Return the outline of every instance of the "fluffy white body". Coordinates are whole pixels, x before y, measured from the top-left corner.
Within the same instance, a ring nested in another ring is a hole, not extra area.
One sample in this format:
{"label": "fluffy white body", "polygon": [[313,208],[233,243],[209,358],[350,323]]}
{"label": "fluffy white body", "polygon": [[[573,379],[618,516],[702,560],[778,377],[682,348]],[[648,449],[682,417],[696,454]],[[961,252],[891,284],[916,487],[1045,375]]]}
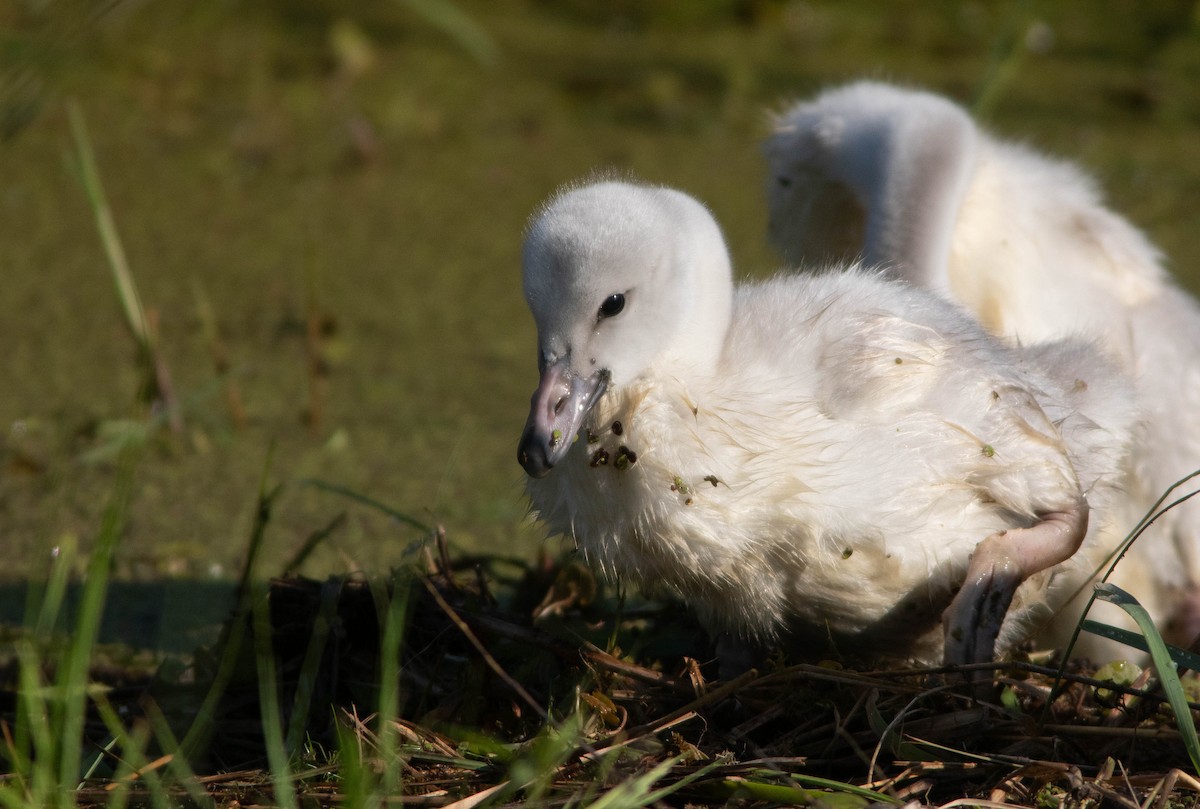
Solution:
{"label": "fluffy white body", "polygon": [[[1073,166],[988,136],[956,105],[937,95],[873,82],[862,82],[831,90],[782,114],[764,149],[769,162],[770,236],[789,261],[814,265],[859,256],[896,276],[946,295],[966,306],[992,333],[1032,342],[1077,335],[1101,341],[1133,378],[1147,425],[1137,444],[1126,506],[1137,516],[1173,483],[1200,467],[1200,435],[1195,420],[1200,408],[1200,306],[1164,273],[1158,251],[1125,220],[1105,208],[1091,180]],[[1200,627],[1200,504],[1187,504],[1167,514],[1143,539],[1118,576],[1161,619],[1173,614],[1180,619],[1177,639],[1187,643]]]}
{"label": "fluffy white body", "polygon": [[711,629],[769,643],[785,634],[832,643],[843,651],[936,660],[943,656],[942,612],[947,610],[946,638],[975,630],[976,612],[995,589],[1009,589],[988,636],[947,658],[985,659],[1041,628],[1114,542],[1108,512],[1134,425],[1131,395],[1121,374],[1087,344],[1067,342],[1027,349],[1013,349],[988,336],[972,319],[934,295],[859,270],[777,278],[735,288],[723,238],[705,207],[678,191],[607,182],[564,192],[534,219],[525,245],[525,289],[538,327],[541,375],[520,451],[534,510],[550,531],[572,537],[590,560],[616,575],[668,590],[692,604]]}

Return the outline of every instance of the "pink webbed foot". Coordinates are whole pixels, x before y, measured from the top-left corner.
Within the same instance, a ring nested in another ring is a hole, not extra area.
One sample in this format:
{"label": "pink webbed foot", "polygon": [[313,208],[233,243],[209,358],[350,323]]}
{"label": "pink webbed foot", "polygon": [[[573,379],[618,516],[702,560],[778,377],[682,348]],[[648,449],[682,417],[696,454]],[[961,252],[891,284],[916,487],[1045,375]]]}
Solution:
{"label": "pink webbed foot", "polygon": [[[990,535],[979,544],[972,555],[963,585],[943,615],[944,638],[944,662],[948,665],[988,662],[993,659],[995,642],[1017,588],[1029,577],[1071,557],[1082,544],[1088,524],[1088,508],[1085,501],[1081,499],[1066,509],[1041,515],[1039,522],[1027,528],[1012,529]],[[970,678],[977,682],[988,678],[981,672]]]}

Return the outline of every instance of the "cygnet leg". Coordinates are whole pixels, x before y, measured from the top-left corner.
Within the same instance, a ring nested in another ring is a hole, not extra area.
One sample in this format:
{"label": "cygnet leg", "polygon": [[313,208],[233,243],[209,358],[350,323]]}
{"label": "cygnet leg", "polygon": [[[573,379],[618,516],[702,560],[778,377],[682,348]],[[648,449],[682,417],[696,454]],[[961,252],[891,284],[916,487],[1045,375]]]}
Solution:
{"label": "cygnet leg", "polygon": [[1184,646],[1190,651],[1200,653],[1200,585],[1190,582],[1184,588],[1168,624],[1169,637],[1165,637],[1168,643]]}
{"label": "cygnet leg", "polygon": [[1067,509],[1041,515],[1041,520],[1030,528],[1012,529],[990,535],[979,544],[972,555],[963,585],[943,615],[945,639],[944,660],[947,665],[985,662],[993,659],[995,641],[1017,588],[1025,580],[1036,573],[1070,558],[1082,544],[1088,524],[1088,508],[1086,502],[1081,499]]}

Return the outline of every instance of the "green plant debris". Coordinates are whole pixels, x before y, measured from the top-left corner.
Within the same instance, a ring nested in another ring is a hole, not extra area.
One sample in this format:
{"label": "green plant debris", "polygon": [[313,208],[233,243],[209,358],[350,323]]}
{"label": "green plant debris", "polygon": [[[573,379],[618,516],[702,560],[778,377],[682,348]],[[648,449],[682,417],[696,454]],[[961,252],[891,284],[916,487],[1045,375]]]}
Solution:
{"label": "green plant debris", "polygon": [[[1133,662],[1121,659],[1108,662],[1097,669],[1094,675],[1096,679],[1109,681],[1121,685],[1131,685],[1141,676],[1143,669]],[[1111,689],[1097,688],[1096,693],[1097,699],[1104,703],[1114,699],[1114,693]]]}
{"label": "green plant debris", "polygon": [[621,445],[616,452],[613,463],[615,468],[620,471],[625,471],[637,462],[637,455],[635,452],[624,445]]}
{"label": "green plant debris", "polygon": [[1193,716],[1177,671],[1164,641],[1144,608],[1133,596],[1107,581],[1095,585],[1096,598],[1118,605],[1136,622],[1149,648],[1151,657],[1159,676],[1162,689],[1166,695],[1193,768],[1193,773],[1200,774],[1200,738],[1197,734]]}

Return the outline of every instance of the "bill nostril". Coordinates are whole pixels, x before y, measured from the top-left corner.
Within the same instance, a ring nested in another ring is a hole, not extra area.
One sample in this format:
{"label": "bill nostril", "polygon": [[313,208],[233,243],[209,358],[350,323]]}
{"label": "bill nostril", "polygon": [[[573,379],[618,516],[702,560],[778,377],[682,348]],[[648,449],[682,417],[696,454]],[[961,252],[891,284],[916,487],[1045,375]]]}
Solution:
{"label": "bill nostril", "polygon": [[561,397],[556,403],[554,407],[554,414],[558,415],[566,404],[567,397]]}

